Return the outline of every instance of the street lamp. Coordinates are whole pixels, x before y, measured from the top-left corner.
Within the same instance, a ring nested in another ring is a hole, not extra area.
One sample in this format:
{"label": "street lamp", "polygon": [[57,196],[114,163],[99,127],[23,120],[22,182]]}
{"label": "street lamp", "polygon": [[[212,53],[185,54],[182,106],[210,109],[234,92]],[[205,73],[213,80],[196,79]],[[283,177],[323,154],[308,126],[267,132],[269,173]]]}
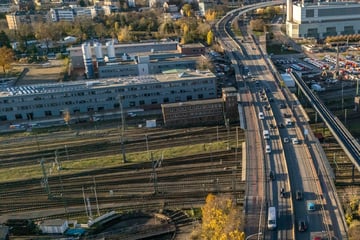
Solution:
{"label": "street lamp", "polygon": [[262,235],[262,232],[257,232],[259,233],[252,234],[245,238],[247,239],[244,240],[248,240],[253,237],[258,235]]}

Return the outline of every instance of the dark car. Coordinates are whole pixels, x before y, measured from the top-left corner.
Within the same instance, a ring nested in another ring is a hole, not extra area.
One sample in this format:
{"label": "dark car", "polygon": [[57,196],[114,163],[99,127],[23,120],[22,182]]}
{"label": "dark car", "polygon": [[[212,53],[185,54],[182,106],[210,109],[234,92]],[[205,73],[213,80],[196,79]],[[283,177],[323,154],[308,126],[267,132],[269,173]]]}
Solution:
{"label": "dark car", "polygon": [[283,114],[284,118],[290,118],[291,116],[291,114],[287,113],[285,113]]}
{"label": "dark car", "polygon": [[307,226],[305,220],[299,220],[298,223],[298,231],[303,232],[307,230]]}
{"label": "dark car", "polygon": [[282,187],[280,190],[280,197],[283,198],[285,197],[285,189]]}
{"label": "dark car", "polygon": [[269,125],[271,129],[276,129],[276,126],[272,123],[269,124]]}
{"label": "dark car", "polygon": [[280,104],[279,107],[281,109],[285,109],[286,107],[286,105],[284,104]]}
{"label": "dark car", "polygon": [[302,198],[302,191],[301,190],[297,190],[296,193],[296,200],[301,200]]}
{"label": "dark car", "polygon": [[273,102],[275,100],[273,98],[269,98],[269,102]]}
{"label": "dark car", "polygon": [[275,175],[273,171],[270,171],[269,176],[270,180],[274,180],[275,179]]}
{"label": "dark car", "polygon": [[278,126],[280,128],[284,128],[285,127],[284,123],[279,123]]}

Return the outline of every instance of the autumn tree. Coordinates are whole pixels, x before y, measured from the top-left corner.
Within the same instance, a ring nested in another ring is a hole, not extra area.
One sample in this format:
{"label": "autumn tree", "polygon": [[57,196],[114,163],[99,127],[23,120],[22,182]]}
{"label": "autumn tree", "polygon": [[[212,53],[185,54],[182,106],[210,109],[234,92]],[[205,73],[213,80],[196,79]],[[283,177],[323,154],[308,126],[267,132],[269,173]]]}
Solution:
{"label": "autumn tree", "polygon": [[6,73],[6,70],[10,69],[12,61],[13,63],[14,61],[14,53],[12,49],[5,46],[4,46],[0,48],[0,65],[3,69],[3,73]]}
{"label": "autumn tree", "polygon": [[253,19],[255,20],[251,20],[250,23],[250,28],[254,31],[260,31],[260,32],[264,31],[265,24],[263,19]]}
{"label": "autumn tree", "polygon": [[239,231],[240,219],[240,214],[232,200],[229,198],[224,197],[220,197],[210,194],[206,198],[206,204],[201,208],[202,214],[201,239],[210,240],[244,240],[245,238],[244,232]]}
{"label": "autumn tree", "polygon": [[182,8],[183,11],[185,16],[190,17],[192,14],[192,6],[189,4],[184,4]]}
{"label": "autumn tree", "polygon": [[117,37],[119,42],[128,42],[132,40],[131,31],[130,33],[130,28],[126,26],[122,28],[121,28],[119,33]]}
{"label": "autumn tree", "polygon": [[213,32],[210,30],[207,35],[207,43],[209,46],[212,45],[214,36]]}

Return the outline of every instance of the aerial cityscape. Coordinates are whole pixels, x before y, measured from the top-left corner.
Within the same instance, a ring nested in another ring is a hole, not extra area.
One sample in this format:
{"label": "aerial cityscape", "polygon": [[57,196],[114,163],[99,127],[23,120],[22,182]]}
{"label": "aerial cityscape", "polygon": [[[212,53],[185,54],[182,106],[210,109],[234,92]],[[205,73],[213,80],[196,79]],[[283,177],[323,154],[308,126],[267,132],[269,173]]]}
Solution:
{"label": "aerial cityscape", "polygon": [[217,0],[180,1],[150,0],[43,1],[35,0],[2,0],[0,4],[0,186],[0,240],[19,239],[174,239],[245,240],[258,239],[311,240],[360,239],[360,96],[359,91],[360,69],[360,1],[285,0],[265,1]]}

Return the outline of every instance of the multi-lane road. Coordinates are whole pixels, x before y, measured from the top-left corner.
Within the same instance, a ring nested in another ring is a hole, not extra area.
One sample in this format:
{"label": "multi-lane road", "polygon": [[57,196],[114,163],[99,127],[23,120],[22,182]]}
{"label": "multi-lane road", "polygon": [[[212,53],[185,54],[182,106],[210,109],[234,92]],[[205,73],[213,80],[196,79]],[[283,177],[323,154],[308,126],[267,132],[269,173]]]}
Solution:
{"label": "multi-lane road", "polygon": [[[244,110],[247,150],[246,167],[247,171],[246,178],[247,184],[245,202],[245,232],[247,236],[261,232],[257,237],[267,239],[310,239],[316,235],[330,239],[343,239],[347,237],[347,231],[341,207],[332,183],[331,173],[324,162],[328,160],[319,150],[319,145],[313,135],[308,133],[309,126],[307,124],[303,109],[297,102],[293,95],[286,90],[279,88],[274,70],[266,58],[265,47],[258,43],[254,38],[243,33],[242,42],[230,32],[230,24],[238,14],[263,6],[280,4],[283,2],[268,2],[246,6],[241,9],[232,11],[217,23],[217,37],[233,63],[239,88],[241,106]],[[277,210],[277,231],[269,231],[266,226],[268,206],[275,206]],[[242,72],[238,65],[245,65],[250,72],[250,76],[243,78]],[[307,231],[298,231],[300,219],[307,224]],[[271,139],[263,139],[263,130],[269,130]],[[271,170],[275,176],[272,181],[268,178]],[[267,144],[271,147],[271,153],[265,150]],[[297,192],[301,192],[301,199],[296,199]],[[261,111],[264,115],[264,119],[258,119]],[[314,206],[315,210],[308,209],[310,205]],[[283,187],[284,194],[279,193]],[[293,142],[294,137],[299,140]]]}

